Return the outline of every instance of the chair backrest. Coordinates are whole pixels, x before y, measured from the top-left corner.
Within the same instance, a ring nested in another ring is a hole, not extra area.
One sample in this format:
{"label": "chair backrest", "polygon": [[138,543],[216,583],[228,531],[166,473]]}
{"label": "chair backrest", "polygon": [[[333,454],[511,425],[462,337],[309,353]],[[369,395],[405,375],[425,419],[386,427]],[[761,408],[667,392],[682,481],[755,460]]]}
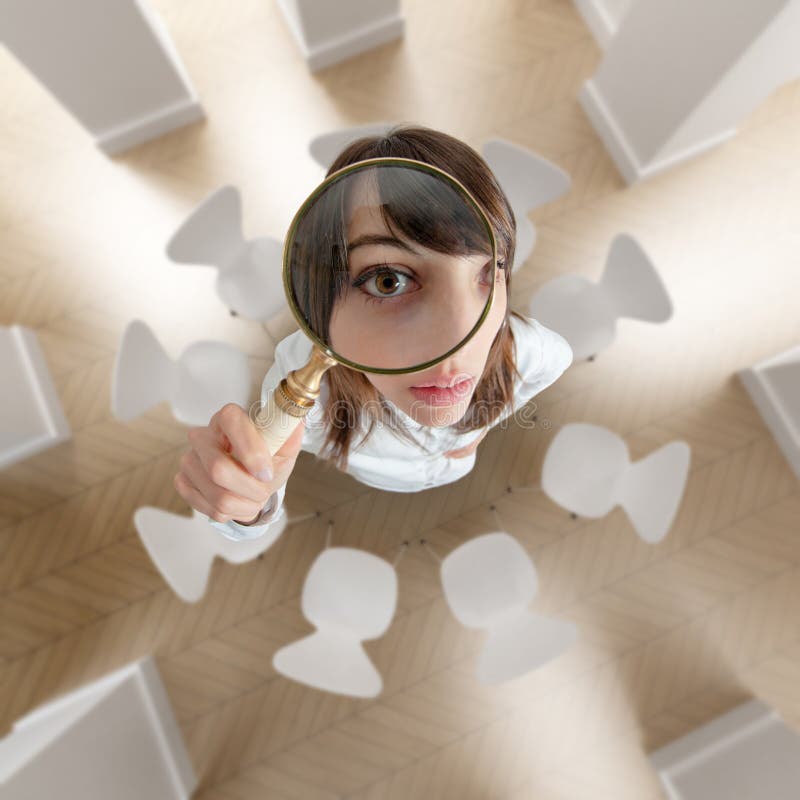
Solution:
{"label": "chair backrest", "polygon": [[376,638],[384,633],[389,626],[396,610],[397,592],[397,575],[393,566],[382,558],[358,549],[332,546],[322,551],[310,568],[303,587],[302,608],[304,615],[321,631],[348,632],[360,640]]}
{"label": "chair backrest", "polygon": [[673,306],[666,288],[651,260],[638,242],[628,234],[619,234],[613,240],[609,250],[604,271],[599,283],[608,296],[617,316],[634,318],[652,322],[664,322],[672,316]]}
{"label": "chair backrest", "polygon": [[383,685],[381,676],[367,655],[360,641],[354,636],[323,629],[282,647],[273,654],[272,663],[276,671],[288,678],[321,690],[354,697],[374,697],[380,694]]}
{"label": "chair backrest", "polygon": [[322,167],[327,170],[345,147],[356,139],[367,136],[383,135],[397,123],[387,122],[376,122],[344,129],[340,129],[319,135],[313,138],[309,145],[309,151],[313,159]]}
{"label": "chair backrest", "polygon": [[536,594],[538,583],[535,567],[527,553],[515,538],[502,531],[496,531],[472,539],[454,550],[443,559],[441,565],[441,576],[445,597],[453,613],[462,624],[469,627],[489,627],[499,618],[508,614],[511,610],[525,608]]}
{"label": "chair backrest", "polygon": [[617,434],[603,427],[587,423],[570,423],[561,427],[550,443],[543,462],[541,481],[542,490],[558,504],[577,514],[595,518],[605,516],[617,503],[617,484],[628,469],[630,461],[626,444]]}
{"label": "chair backrest", "polygon": [[554,163],[525,148],[503,139],[495,138],[483,143],[482,155],[500,183],[516,215],[524,216],[536,208],[554,200],[566,193],[571,183],[569,175]]}
{"label": "chair backrest", "polygon": [[516,245],[513,269],[517,268],[528,259],[533,249],[536,238],[536,230],[527,215],[533,210],[562,196],[570,187],[570,176],[558,166],[527,149],[503,139],[494,138],[483,144],[482,155],[499,182],[509,200],[517,223]]}
{"label": "chair backrest", "polygon": [[177,386],[178,376],[176,365],[160,344],[150,326],[142,320],[134,319],[126,327],[121,339],[112,371],[111,410],[116,418],[123,421],[131,420],[157,404],[171,398]]}
{"label": "chair backrest", "polygon": [[242,233],[241,195],[237,187],[229,184],[218,189],[203,199],[173,235],[166,246],[166,251],[169,258],[178,263],[207,264],[224,268],[233,263],[245,244]]}
{"label": "chair backrest", "polygon": [[690,462],[690,447],[685,441],[672,441],[631,465],[618,485],[616,501],[623,507],[640,537],[649,543],[656,543],[664,537],[673,523],[685,488]]}
{"label": "chair backrest", "polygon": [[519,610],[516,614],[500,620],[498,624],[490,628],[484,649],[479,657],[476,670],[478,679],[483,683],[494,684],[515,678],[540,667],[560,656],[577,641],[579,633],[577,627],[573,623],[536,614],[526,610]]}

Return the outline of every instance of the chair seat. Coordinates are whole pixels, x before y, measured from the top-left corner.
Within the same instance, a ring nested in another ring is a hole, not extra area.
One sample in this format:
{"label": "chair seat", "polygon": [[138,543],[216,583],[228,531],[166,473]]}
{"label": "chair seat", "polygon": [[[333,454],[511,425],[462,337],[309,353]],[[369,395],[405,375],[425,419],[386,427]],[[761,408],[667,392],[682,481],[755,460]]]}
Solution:
{"label": "chair seat", "polygon": [[282,247],[279,241],[270,237],[262,237],[247,244],[230,266],[219,271],[216,283],[216,291],[223,303],[242,317],[257,321],[268,321],[287,307],[281,271]]}
{"label": "chair seat", "polygon": [[441,564],[441,578],[446,600],[457,619],[465,626],[481,628],[488,627],[505,614],[509,608],[524,607],[530,603],[536,594],[538,582],[534,566],[528,555],[516,539],[502,530],[475,537],[448,554]]}
{"label": "chair seat", "polygon": [[348,630],[360,640],[376,638],[385,632],[395,612],[397,595],[397,575],[392,565],[382,558],[357,548],[332,547],[323,550],[312,565],[306,577],[301,601],[304,614],[316,627],[337,630]]}
{"label": "chair seat", "polygon": [[628,449],[623,440],[616,434],[603,427],[586,423],[571,423],[561,427],[550,443],[542,465],[541,487],[550,498],[563,507],[584,517],[598,518],[607,515],[617,503],[617,484],[629,465]]}
{"label": "chair seat", "polygon": [[247,357],[234,347],[223,342],[201,341],[193,344],[184,351],[177,366],[178,381],[172,401],[173,412],[177,420],[189,425],[206,426],[213,415],[223,406],[232,401],[243,407],[247,408],[251,387],[251,374]]}

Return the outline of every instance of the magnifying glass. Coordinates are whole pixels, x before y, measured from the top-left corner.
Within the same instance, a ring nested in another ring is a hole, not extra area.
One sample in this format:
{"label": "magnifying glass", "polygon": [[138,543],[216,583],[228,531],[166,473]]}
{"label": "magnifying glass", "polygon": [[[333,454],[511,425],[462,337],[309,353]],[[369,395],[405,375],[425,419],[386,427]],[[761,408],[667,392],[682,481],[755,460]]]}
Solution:
{"label": "magnifying glass", "polygon": [[374,158],[348,165],[327,177],[303,203],[290,225],[283,252],[283,281],[289,305],[301,329],[315,343],[308,363],[283,378],[254,420],[273,455],[315,403],[325,371],[337,363],[365,373],[398,374],[418,372],[430,368],[455,353],[475,335],[488,316],[494,298],[497,252],[495,235],[488,217],[467,189],[448,173],[427,163],[405,158]]}

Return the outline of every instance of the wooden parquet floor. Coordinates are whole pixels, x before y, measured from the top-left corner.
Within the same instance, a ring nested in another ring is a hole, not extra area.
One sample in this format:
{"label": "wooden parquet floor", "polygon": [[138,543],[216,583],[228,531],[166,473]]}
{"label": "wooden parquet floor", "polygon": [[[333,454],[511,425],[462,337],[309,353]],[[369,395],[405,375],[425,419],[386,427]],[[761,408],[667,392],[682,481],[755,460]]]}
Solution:
{"label": "wooden parquet floor", "polygon": [[[602,53],[568,0],[406,1],[407,37],[314,75],[308,73],[274,3],[151,0],[170,30],[209,118],[111,159],[102,156],[83,131],[5,51],[0,52],[0,89],[5,98],[0,146],[0,323],[31,326],[38,335],[74,433],[73,440],[0,472],[0,727],[7,731],[15,719],[44,701],[150,652],[156,660],[200,780],[198,800],[450,800],[654,800],[662,796],[644,754],[754,695],[800,726],[800,486],[734,374],[737,369],[800,342],[800,81],[783,86],[743,122],[738,136],[716,149],[642,185],[626,187],[577,104],[577,92],[599,63]],[[282,235],[296,207],[322,175],[305,148],[319,131],[385,119],[419,122],[451,132],[477,147],[491,135],[511,139],[555,161],[573,176],[571,192],[534,214],[539,239],[533,255],[513,278],[513,301],[522,306],[536,286],[565,271],[598,277],[612,238],[623,230],[637,237],[657,263],[675,303],[675,317],[663,326],[622,320],[615,343],[594,361],[577,363],[534,401],[545,426],[493,430],[480,446],[476,468],[460,482],[409,497],[370,489],[302,454],[286,495],[291,514],[320,510],[335,521],[335,540],[392,558],[402,539],[424,536],[439,555],[492,527],[491,502],[536,562],[542,586],[533,608],[577,622],[582,641],[562,659],[511,683],[485,688],[473,676],[482,637],[459,626],[444,604],[436,562],[416,546],[400,562],[398,615],[384,637],[366,645],[386,681],[381,697],[361,702],[306,689],[275,674],[270,659],[276,648],[309,630],[298,608],[303,576],[325,541],[324,520],[295,524],[262,559],[238,567],[217,560],[203,601],[189,606],[172,594],[151,563],[133,527],[132,514],[142,504],[189,513],[171,485],[187,436],[164,403],[127,425],[110,416],[110,375],[120,335],[130,318],[145,318],[174,357],[197,338],[223,339],[246,351],[253,367],[253,400],[277,341],[294,329],[289,314],[264,328],[230,316],[214,295],[212,270],[170,264],[163,247],[183,218],[205,195],[227,182],[241,187],[247,236]],[[544,452],[559,425],[579,420],[605,425],[626,438],[634,459],[678,437],[692,445],[692,462],[686,493],[671,533],[656,547],[641,543],[619,508],[602,520],[575,519],[540,494],[505,491],[537,480]]]}

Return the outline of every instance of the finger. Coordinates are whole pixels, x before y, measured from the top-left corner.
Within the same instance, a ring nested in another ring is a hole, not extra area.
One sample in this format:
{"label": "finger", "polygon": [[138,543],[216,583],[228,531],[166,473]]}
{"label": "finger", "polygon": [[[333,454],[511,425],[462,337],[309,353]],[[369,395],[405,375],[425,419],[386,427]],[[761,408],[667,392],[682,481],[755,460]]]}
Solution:
{"label": "finger", "polygon": [[292,460],[297,456],[301,447],[305,429],[305,419],[301,418],[298,425],[292,433],[276,452],[273,456],[273,462],[277,459]]}
{"label": "finger", "polygon": [[294,468],[303,438],[303,425],[299,423],[289,438],[273,456],[273,463],[275,474],[273,486],[281,486],[288,480]]}
{"label": "finger", "polygon": [[232,517],[220,514],[214,509],[210,505],[196,488],[181,472],[175,475],[173,482],[175,488],[178,493],[190,506],[211,519],[220,522],[228,522]]}
{"label": "finger", "polygon": [[222,488],[249,499],[257,500],[263,495],[265,485],[269,485],[270,481],[262,482],[253,476],[236,460],[228,453],[222,450],[218,440],[212,431],[207,431],[207,435],[199,434],[195,436],[192,442],[194,450],[206,474],[213,483]]}
{"label": "finger", "polygon": [[228,403],[213,416],[209,424],[212,429],[221,434],[227,439],[230,445],[230,454],[252,475],[259,478],[262,472],[265,480],[270,480],[269,474],[272,470],[272,457],[265,441],[242,407],[234,403]]}
{"label": "finger", "polygon": [[192,450],[185,462],[183,474],[205,499],[212,509],[227,515],[234,519],[251,519],[266,502],[271,492],[268,486],[262,484],[261,496],[254,500],[242,497],[219,486],[210,480],[196,454]]}

